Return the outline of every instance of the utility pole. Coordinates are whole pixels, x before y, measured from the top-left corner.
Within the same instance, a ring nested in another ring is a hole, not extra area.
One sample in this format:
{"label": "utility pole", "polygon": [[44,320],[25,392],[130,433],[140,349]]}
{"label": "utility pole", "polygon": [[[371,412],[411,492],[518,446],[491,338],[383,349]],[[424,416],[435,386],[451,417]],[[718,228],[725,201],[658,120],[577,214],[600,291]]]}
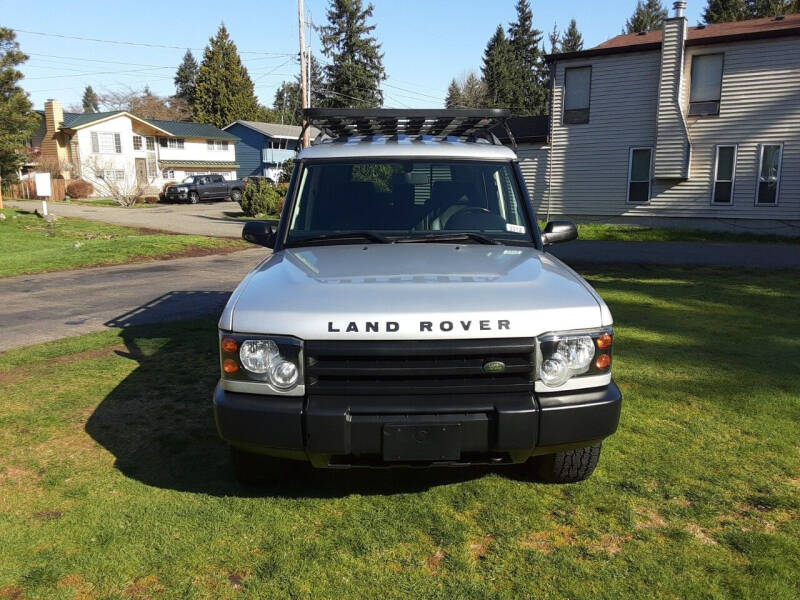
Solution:
{"label": "utility pole", "polygon": [[[299,34],[300,57],[301,75],[301,105],[303,109],[308,108],[308,93],[307,68],[305,56],[305,28],[303,0],[298,0]],[[304,148],[309,146],[309,134],[306,121],[304,118],[303,121],[304,131],[302,144]]]}

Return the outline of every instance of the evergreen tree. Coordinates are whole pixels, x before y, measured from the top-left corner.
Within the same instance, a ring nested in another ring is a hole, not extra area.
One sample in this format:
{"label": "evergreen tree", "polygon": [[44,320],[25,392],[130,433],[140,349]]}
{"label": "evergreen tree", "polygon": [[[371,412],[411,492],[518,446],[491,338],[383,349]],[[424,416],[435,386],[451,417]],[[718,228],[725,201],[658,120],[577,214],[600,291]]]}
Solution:
{"label": "evergreen tree", "polygon": [[464,81],[461,87],[461,95],[463,107],[468,108],[478,108],[486,106],[487,87],[485,82],[474,73],[470,72]]}
{"label": "evergreen tree", "polygon": [[190,105],[193,103],[193,98],[198,70],[198,65],[196,59],[188,48],[183,59],[175,74],[174,81],[176,92],[175,96],[184,100]]}
{"label": "evergreen tree", "polygon": [[511,79],[510,70],[510,64],[512,59],[510,46],[502,26],[498,25],[494,34],[487,44],[484,53],[482,71],[483,77],[486,87],[486,102],[489,107],[511,107],[514,83]]}
{"label": "evergreen tree", "polygon": [[561,36],[558,27],[557,23],[554,23],[553,29],[548,35],[549,40],[550,44],[550,54],[555,54],[560,52],[560,46]]}
{"label": "evergreen tree", "polygon": [[380,51],[381,46],[372,34],[376,26],[366,23],[373,14],[373,6],[369,3],[365,9],[361,0],[331,0],[327,15],[328,25],[320,27],[322,51],[331,61],[325,68],[326,85],[325,86],[326,102],[327,106],[370,108],[382,106],[383,94],[380,88],[380,82],[386,78],[382,61],[383,55]]}
{"label": "evergreen tree", "polygon": [[780,15],[792,14],[800,12],[800,0],[745,0],[750,8],[750,18],[770,17]]}
{"label": "evergreen tree", "polygon": [[626,22],[624,33],[636,33],[647,32],[660,29],[664,21],[667,17],[667,11],[663,6],[660,0],[638,0],[633,14]]}
{"label": "evergreen tree", "polygon": [[39,122],[37,115],[32,111],[32,107],[27,95],[18,84],[24,75],[15,68],[29,58],[21,52],[14,31],[8,28],[0,27],[0,177],[6,181],[16,181],[17,172],[24,160],[25,155],[22,151],[26,142],[33,134]]}
{"label": "evergreen tree", "polygon": [[95,113],[99,111],[100,98],[94,91],[90,84],[85,89],[82,98],[82,108],[84,113]]}
{"label": "evergreen tree", "polygon": [[259,116],[260,108],[254,93],[254,86],[246,68],[243,66],[236,47],[223,24],[205,49],[203,60],[198,69],[194,89],[192,110],[194,119],[199,122],[210,123],[222,128],[236,120],[254,120]]}
{"label": "evergreen tree", "polygon": [[511,52],[510,77],[514,83],[509,105],[518,114],[526,115],[547,114],[548,90],[546,78],[546,71],[541,54],[540,47],[543,35],[541,31],[534,28],[532,11],[528,0],[517,0],[516,9],[517,16],[516,21],[511,23],[508,30],[509,47]]}
{"label": "evergreen tree", "polygon": [[[276,91],[273,102],[273,110],[277,118],[281,123],[294,124],[302,124],[302,109],[300,76],[299,72],[294,81],[284,81]],[[324,92],[325,86],[323,67],[312,53],[310,60],[309,84],[311,89],[311,106],[320,106],[324,104],[325,100]]]}
{"label": "evergreen tree", "polygon": [[454,77],[448,87],[447,95],[445,101],[445,107],[449,109],[458,108],[462,108],[465,106],[460,85],[458,83]]}
{"label": "evergreen tree", "polygon": [[568,27],[561,40],[560,46],[561,48],[561,52],[572,52],[581,51],[584,45],[583,38],[577,27],[576,20],[572,19]]}

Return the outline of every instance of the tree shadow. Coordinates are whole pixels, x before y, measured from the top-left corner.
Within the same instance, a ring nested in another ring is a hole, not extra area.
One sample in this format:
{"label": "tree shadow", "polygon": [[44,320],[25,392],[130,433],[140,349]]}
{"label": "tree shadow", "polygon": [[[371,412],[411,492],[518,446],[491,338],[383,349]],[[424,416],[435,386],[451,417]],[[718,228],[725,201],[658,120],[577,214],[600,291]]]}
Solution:
{"label": "tree shadow", "polygon": [[182,306],[191,313],[193,304],[215,300],[224,304],[228,292],[171,292],[110,321],[106,325],[121,328],[121,336],[125,349],[117,351],[118,355],[136,361],[136,368],[107,395],[88,419],[84,430],[96,441],[115,456],[115,466],[126,476],[153,487],[220,496],[268,496],[290,498],[321,497],[339,497],[351,494],[378,495],[418,492],[434,486],[470,480],[492,472],[489,468],[470,467],[425,469],[339,470],[320,470],[298,461],[291,462],[293,471],[286,481],[260,487],[244,487],[235,480],[226,444],[218,437],[213,416],[211,397],[219,375],[216,321],[207,319],[153,325],[154,315],[177,310]]}

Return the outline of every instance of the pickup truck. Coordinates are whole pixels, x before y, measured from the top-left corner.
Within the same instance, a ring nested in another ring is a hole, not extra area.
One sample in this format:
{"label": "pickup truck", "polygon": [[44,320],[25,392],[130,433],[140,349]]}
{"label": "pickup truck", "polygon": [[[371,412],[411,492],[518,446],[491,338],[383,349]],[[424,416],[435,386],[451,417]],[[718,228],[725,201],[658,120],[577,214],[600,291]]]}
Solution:
{"label": "pickup truck", "polygon": [[245,185],[242,180],[226,180],[222,175],[198,175],[186,177],[180,184],[168,186],[166,192],[166,197],[168,201],[188,202],[195,205],[201,200],[218,200],[227,198],[235,202],[239,201]]}

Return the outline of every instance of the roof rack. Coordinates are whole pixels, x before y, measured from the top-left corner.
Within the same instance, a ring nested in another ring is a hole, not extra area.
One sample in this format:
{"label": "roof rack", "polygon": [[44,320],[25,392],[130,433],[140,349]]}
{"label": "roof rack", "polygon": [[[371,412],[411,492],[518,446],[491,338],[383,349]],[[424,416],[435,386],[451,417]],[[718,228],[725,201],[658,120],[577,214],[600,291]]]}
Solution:
{"label": "roof rack", "polygon": [[328,137],[336,139],[354,137],[391,136],[405,135],[410,136],[431,136],[439,138],[453,137],[477,139],[485,139],[500,146],[500,142],[490,129],[498,125],[504,125],[513,144],[513,137],[506,123],[511,114],[508,109],[358,109],[336,108],[310,108],[302,110],[307,125],[313,125]]}

